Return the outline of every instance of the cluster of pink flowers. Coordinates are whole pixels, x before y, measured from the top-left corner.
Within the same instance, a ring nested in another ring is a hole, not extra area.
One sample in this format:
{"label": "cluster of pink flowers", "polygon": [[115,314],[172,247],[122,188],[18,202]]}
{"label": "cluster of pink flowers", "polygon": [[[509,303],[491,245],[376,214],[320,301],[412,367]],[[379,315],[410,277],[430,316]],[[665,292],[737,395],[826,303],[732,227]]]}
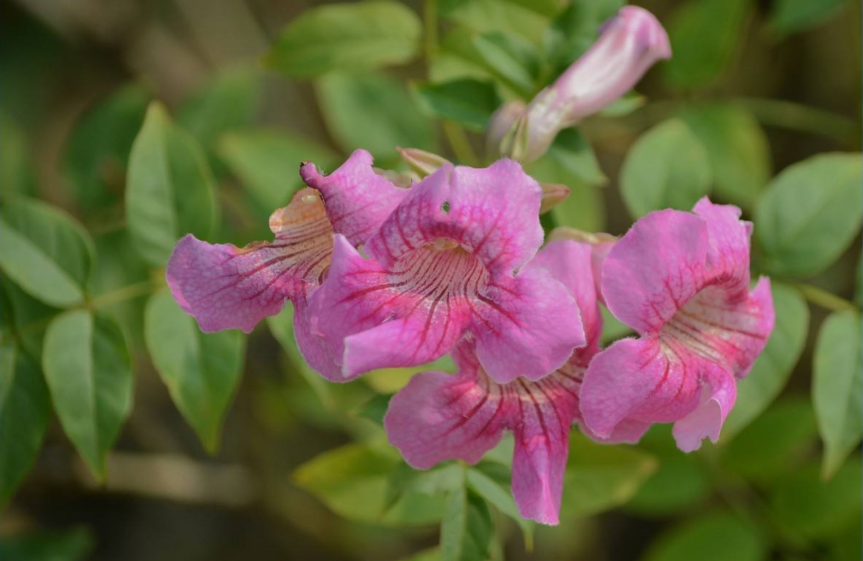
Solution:
{"label": "cluster of pink flowers", "polygon": [[[515,434],[512,489],[522,516],[549,524],[557,524],[571,426],[577,423],[588,436],[603,442],[636,442],[652,423],[674,423],[674,435],[682,451],[696,450],[705,436],[715,441],[736,397],[736,381],[746,375],[773,328],[773,307],[767,278],[750,290],[749,247],[751,224],[740,220],[740,210],[701,199],[692,213],[665,209],[645,216],[620,239],[605,236],[544,242],[539,217],[544,189],[512,159],[504,158],[481,170],[435,160],[436,171],[407,187],[399,187],[373,166],[370,154],[358,149],[337,171],[323,176],[312,163],[304,163],[299,172],[307,187],[269,218],[275,241],[240,247],[204,243],[189,235],[179,242],[167,267],[167,281],[177,302],[208,332],[234,328],[249,332],[262,318],[278,313],[288,299],[294,304],[296,343],[310,365],[329,381],[346,382],[374,369],[422,365],[451,353],[459,369],[457,374],[421,372],[393,397],[384,424],[390,440],[411,466],[423,470],[450,458],[476,462],[509,430]],[[667,56],[667,39],[655,19],[641,9],[627,8],[608,27],[593,51],[631,49],[637,76],[613,85],[613,96],[621,95],[646,70],[645,58]],[[516,136],[527,134],[527,146],[550,142],[524,131],[548,114],[548,103],[539,100],[510,121]],[[601,349],[601,304],[638,334]],[[574,75],[598,66],[589,53],[568,72]],[[649,57],[634,47],[633,33],[659,49]],[[569,102],[564,125],[581,116]],[[601,106],[595,93],[585,93],[594,109]],[[546,107],[534,121],[534,104]],[[549,104],[564,103],[560,91]]]}

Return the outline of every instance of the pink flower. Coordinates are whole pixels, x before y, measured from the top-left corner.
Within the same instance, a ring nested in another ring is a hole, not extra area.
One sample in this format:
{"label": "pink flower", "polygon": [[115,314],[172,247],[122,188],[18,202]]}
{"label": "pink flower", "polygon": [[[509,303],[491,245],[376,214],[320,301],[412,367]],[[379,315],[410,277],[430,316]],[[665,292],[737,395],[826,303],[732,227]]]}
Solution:
{"label": "pink flower", "polygon": [[687,452],[698,449],[706,436],[715,442],[736,397],[736,380],[744,377],[763,348],[775,324],[769,279],[762,278],[750,292],[749,258],[751,223],[739,221],[740,210],[732,206],[713,205],[706,197],[696,204],[694,214],[671,210],[656,211],[644,217],[610,250],[603,264],[601,286],[608,308],[617,318],[640,334],[638,339],[622,339],[595,357],[589,366],[581,392],[581,408],[586,425],[599,437],[606,437],[623,422],[674,422],[673,433],[680,449]]}
{"label": "pink flower", "polygon": [[[295,330],[298,346],[310,365],[327,378],[342,382],[341,374],[324,342],[311,334],[306,299],[323,282],[331,263],[334,230],[359,245],[365,233],[374,231],[408,191],[394,186],[371,169],[371,155],[364,151],[356,151],[336,172],[325,178],[320,176],[311,164],[302,165],[303,177],[318,190],[304,189],[296,193],[288,206],[275,211],[270,218],[270,228],[275,235],[274,243],[256,242],[241,248],[227,244],[212,245],[188,235],[179,241],[168,263],[166,275],[168,285],[177,303],[197,320],[202,331],[211,332],[229,329],[240,329],[248,333],[264,318],[279,313],[288,299],[295,305]],[[326,206],[319,192],[327,199]]]}
{"label": "pink flower", "polygon": [[543,236],[538,217],[542,188],[513,161],[502,160],[483,170],[445,165],[410,190],[405,198],[364,245],[365,259],[345,237],[336,234],[332,268],[325,284],[312,296],[313,327],[330,345],[346,379],[377,368],[419,365],[444,356],[466,333],[474,336],[477,355],[485,370],[502,384],[523,375],[534,380],[558,368],[584,340],[575,302],[562,285],[541,268],[518,270],[535,255]]}
{"label": "pink flower", "polygon": [[[593,46],[558,78],[555,83],[538,94],[527,107],[509,150],[519,159],[528,162],[539,158],[548,148],[561,130],[574,125],[587,116],[597,112],[629,91],[650,67],[659,60],[671,58],[670,44],[664,28],[650,12],[635,6],[626,6],[613,18],[604,24],[602,34]],[[499,131],[507,120],[512,121],[511,111],[503,111],[493,122],[496,137],[505,138]]]}
{"label": "pink flower", "polygon": [[[440,372],[425,372],[417,375],[393,397],[384,421],[390,442],[400,450],[407,463],[416,469],[427,469],[442,461],[454,459],[475,463],[500,440],[504,430],[511,430],[515,436],[512,482],[513,493],[521,516],[548,524],[557,524],[568,452],[569,433],[572,423],[580,420],[578,396],[584,372],[590,360],[598,352],[601,323],[591,269],[591,251],[589,246],[570,241],[557,241],[544,248],[524,271],[545,269],[564,284],[578,302],[588,344],[574,353],[560,369],[535,382],[519,379],[507,384],[499,384],[487,375],[476,356],[472,342],[461,342],[453,355],[461,370],[455,376]],[[612,440],[634,442],[638,440],[649,425],[642,423],[622,423],[612,436]],[[568,322],[576,323],[574,316]]]}

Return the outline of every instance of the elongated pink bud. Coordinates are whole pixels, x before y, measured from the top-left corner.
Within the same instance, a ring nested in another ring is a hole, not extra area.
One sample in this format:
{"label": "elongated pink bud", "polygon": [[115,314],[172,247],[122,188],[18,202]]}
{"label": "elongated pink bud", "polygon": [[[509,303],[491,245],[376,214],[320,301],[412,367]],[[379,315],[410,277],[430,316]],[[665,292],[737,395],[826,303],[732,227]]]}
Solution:
{"label": "elongated pink bud", "polygon": [[600,110],[630,90],[656,61],[672,57],[667,34],[661,24],[650,12],[635,6],[625,6],[616,16],[605,23],[601,35],[591,48],[562,74],[555,83],[538,94],[526,109],[526,115],[521,121],[516,137],[510,146],[514,158],[527,162],[532,161],[544,154],[560,130],[574,125],[585,117]]}

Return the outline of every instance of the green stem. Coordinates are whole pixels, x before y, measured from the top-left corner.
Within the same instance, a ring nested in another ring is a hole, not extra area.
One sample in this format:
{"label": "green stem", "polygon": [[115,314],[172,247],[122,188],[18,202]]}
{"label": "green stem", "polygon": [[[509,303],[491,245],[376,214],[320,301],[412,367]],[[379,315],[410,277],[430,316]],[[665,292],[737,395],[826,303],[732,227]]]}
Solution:
{"label": "green stem", "polygon": [[154,288],[152,282],[149,280],[126,286],[110,292],[97,296],[89,301],[88,307],[95,310],[101,308],[108,307],[127,300],[150,294]]}
{"label": "green stem", "polygon": [[860,311],[860,307],[850,301],[835,295],[829,292],[811,285],[803,283],[794,283],[794,285],[803,295],[808,301],[823,308],[833,311],[839,312],[844,311]]}
{"label": "green stem", "polygon": [[736,100],[744,107],[753,113],[756,118],[765,125],[778,127],[826,136],[845,142],[856,142],[859,138],[860,129],[858,123],[842,115],[829,111],[801,104],[783,100],[755,98],[740,98]]}
{"label": "green stem", "polygon": [[474,151],[464,130],[458,124],[444,119],[443,124],[443,129],[457,159],[463,164],[473,167],[480,167],[481,163],[478,157]]}
{"label": "green stem", "polygon": [[424,31],[424,43],[426,63],[430,64],[431,60],[436,56],[438,48],[438,37],[437,0],[425,0],[423,7]]}

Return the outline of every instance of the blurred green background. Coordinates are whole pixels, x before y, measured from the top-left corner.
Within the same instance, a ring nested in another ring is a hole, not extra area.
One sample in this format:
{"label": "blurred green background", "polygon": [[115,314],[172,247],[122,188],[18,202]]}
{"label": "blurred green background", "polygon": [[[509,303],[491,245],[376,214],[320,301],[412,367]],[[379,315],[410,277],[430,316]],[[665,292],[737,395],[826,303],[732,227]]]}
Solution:
{"label": "blurred green background", "polygon": [[[369,149],[380,167],[401,169],[395,146],[424,148],[469,165],[482,159],[484,124],[501,99],[530,98],[591,43],[602,20],[621,5],[611,0],[487,0],[410,1],[402,3],[415,17],[383,18],[377,25],[408,45],[374,70],[352,73],[297,59],[295,51],[320,36],[297,18],[324,3],[293,0],[0,0],[0,185],[5,221],[21,232],[47,224],[69,233],[24,196],[61,208],[84,226],[95,250],[86,285],[87,307],[120,327],[122,342],[114,350],[135,390],[115,446],[107,454],[107,480],[98,484],[69,441],[43,388],[40,369],[61,369],[76,345],[43,340],[46,327],[66,306],[52,297],[35,298],[8,262],[0,263],[4,322],[2,439],[0,449],[5,505],[0,522],[0,558],[11,559],[183,560],[365,560],[436,559],[442,498],[428,480],[411,487],[412,476],[386,441],[379,423],[386,398],[406,381],[409,372],[379,372],[346,386],[328,385],[302,365],[292,342],[289,311],[258,327],[250,337],[209,338],[187,331],[201,354],[223,352],[224,363],[210,366],[225,376],[228,389],[197,407],[172,384],[173,359],[160,353],[158,321],[185,322],[164,294],[160,254],[136,251],[125,199],[130,151],[152,99],[161,99],[182,135],[176,153],[205,154],[200,169],[178,174],[177,195],[191,197],[204,186],[216,195],[215,210],[202,207],[211,242],[245,243],[268,238],[267,216],[299,186],[298,162],[311,159],[330,171],[356,147]],[[859,456],[860,285],[860,172],[831,202],[833,215],[816,216],[805,226],[828,234],[823,246],[799,255],[765,233],[753,253],[753,268],[774,276],[778,331],[746,383],[720,443],[686,456],[674,448],[668,427],[654,427],[639,446],[602,447],[574,435],[560,527],[535,527],[531,552],[517,524],[496,510],[490,559],[653,561],[859,560],[861,556],[861,464]],[[546,222],[621,235],[638,215],[658,206],[689,207],[700,194],[743,206],[746,218],[780,221],[818,202],[804,193],[833,188],[838,162],[808,168],[778,188],[771,176],[823,152],[859,153],[861,134],[861,4],[842,0],[656,0],[636,3],[654,12],[670,33],[675,59],[652,70],[632,95],[582,124],[574,141],[559,143],[529,170],[536,178],[568,184],[574,193]],[[817,390],[819,371],[842,379],[845,391],[827,383],[827,410],[836,396],[850,398],[842,435],[827,434]],[[11,406],[9,369],[35,384],[23,413]],[[504,456],[496,451],[480,468],[507,493]],[[686,185],[652,185],[674,160]],[[833,437],[843,442],[822,469],[823,442]],[[622,335],[616,324],[608,322],[605,341]],[[450,91],[435,85],[473,79]],[[75,248],[53,248],[67,259]]]}

